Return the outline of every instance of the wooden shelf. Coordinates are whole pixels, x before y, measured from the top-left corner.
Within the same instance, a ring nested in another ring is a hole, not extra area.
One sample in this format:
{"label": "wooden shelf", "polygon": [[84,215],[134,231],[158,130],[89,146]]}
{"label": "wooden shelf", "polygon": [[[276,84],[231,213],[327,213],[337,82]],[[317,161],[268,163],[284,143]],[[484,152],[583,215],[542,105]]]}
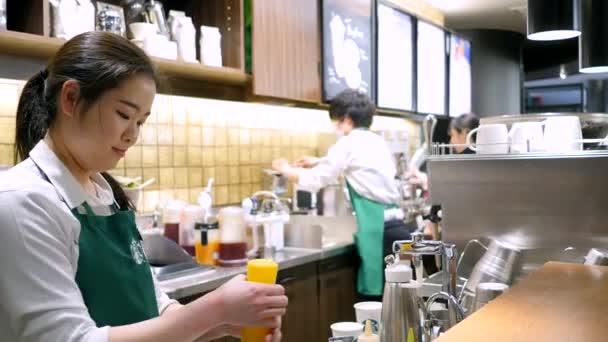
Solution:
{"label": "wooden shelf", "polygon": [[[245,88],[249,83],[249,76],[243,71],[239,69],[226,67],[211,67],[199,64],[168,60],[157,58],[153,58],[153,60],[162,74],[174,83],[180,80],[193,81],[199,81],[205,83],[210,83],[233,87],[240,87]],[[38,35],[13,31],[0,31],[0,52],[6,54],[47,60],[57,52],[64,42],[62,39],[45,37]],[[172,84],[173,89],[180,88]]]}

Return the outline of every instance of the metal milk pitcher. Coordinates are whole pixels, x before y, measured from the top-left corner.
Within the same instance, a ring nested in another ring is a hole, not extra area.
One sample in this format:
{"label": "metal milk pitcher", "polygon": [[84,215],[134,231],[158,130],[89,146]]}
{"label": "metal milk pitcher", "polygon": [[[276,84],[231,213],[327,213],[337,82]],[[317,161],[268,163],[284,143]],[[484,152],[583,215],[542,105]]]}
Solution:
{"label": "metal milk pitcher", "polygon": [[394,256],[390,255],[385,258],[387,265],[385,270],[386,282],[384,291],[381,317],[380,338],[381,342],[405,342],[407,341],[422,342],[422,325],[421,308],[424,303],[418,295],[418,289],[421,285],[416,282],[411,282],[412,272],[410,264],[405,262],[395,262]]}

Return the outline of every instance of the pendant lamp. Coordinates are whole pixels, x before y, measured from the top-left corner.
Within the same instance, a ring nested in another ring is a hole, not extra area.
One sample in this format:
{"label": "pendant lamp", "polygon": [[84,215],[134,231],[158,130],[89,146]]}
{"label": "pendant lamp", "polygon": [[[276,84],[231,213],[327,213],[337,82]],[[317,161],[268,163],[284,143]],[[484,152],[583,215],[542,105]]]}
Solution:
{"label": "pendant lamp", "polygon": [[583,73],[593,73],[608,72],[608,2],[605,0],[583,0],[581,3],[581,20],[582,34],[579,40],[579,70]]}
{"label": "pendant lamp", "polygon": [[579,22],[579,0],[528,0],[528,12],[527,23],[528,39],[542,41],[567,39],[579,36],[581,34]]}

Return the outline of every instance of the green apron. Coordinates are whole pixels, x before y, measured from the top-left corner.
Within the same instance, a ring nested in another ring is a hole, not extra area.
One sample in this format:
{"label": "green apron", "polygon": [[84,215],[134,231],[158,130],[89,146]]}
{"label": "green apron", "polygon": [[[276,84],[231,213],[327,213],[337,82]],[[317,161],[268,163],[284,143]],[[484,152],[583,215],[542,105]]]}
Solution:
{"label": "green apron", "polygon": [[94,214],[90,206],[85,201],[84,206],[87,214],[80,214],[76,208],[71,211],[81,224],[81,230],[79,240],[79,255],[76,281],[91,316],[98,326],[117,326],[130,324],[150,319],[159,315],[151,271],[143,250],[141,237],[136,226],[134,212],[129,210],[125,211],[116,210],[111,216],[99,216]]}
{"label": "green apron", "polygon": [[368,296],[381,296],[383,292],[383,277],[384,273],[383,256],[384,222],[384,213],[386,205],[366,198],[358,194],[347,182],[348,189],[352,205],[356,215],[358,229],[354,236],[355,243],[361,262],[357,277],[357,289],[358,293]]}

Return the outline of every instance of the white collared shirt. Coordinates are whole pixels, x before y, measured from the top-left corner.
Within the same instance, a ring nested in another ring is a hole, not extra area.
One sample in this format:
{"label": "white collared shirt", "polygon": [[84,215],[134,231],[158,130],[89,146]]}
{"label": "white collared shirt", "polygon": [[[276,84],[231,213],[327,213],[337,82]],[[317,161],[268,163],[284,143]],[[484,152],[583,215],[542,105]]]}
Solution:
{"label": "white collared shirt", "polygon": [[[89,314],[75,280],[79,253],[78,244],[81,224],[72,214],[71,209],[79,208],[86,200],[97,215],[108,215],[113,211],[110,207],[114,198],[110,186],[99,173],[92,177],[99,194],[97,199],[92,199],[45,142],[41,140],[32,151],[29,158],[0,176],[0,269],[3,273],[0,277],[0,341],[5,342],[108,342],[109,327],[97,327]],[[160,313],[173,302],[162,292],[154,279],[155,290]]]}
{"label": "white collared shirt", "polygon": [[395,180],[396,170],[391,152],[383,138],[367,130],[355,129],[346,136],[339,139],[337,143],[330,148],[326,157],[323,157],[318,165],[311,169],[304,169],[298,170],[298,185],[300,189],[315,192],[328,185],[335,183],[342,174],[353,189],[361,196],[387,205],[398,204],[400,197]]}

